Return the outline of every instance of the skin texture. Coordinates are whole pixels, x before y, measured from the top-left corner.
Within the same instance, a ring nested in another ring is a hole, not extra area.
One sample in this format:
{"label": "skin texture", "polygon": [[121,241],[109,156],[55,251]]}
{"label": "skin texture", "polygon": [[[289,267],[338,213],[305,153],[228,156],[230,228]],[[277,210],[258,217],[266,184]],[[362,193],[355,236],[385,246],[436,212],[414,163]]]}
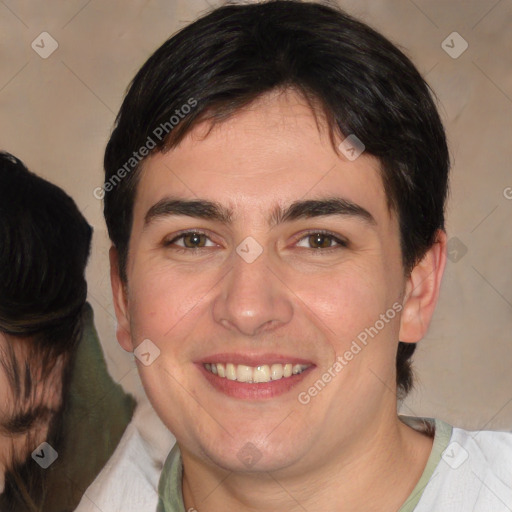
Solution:
{"label": "skin texture", "polygon": [[[62,395],[61,397],[63,364],[62,358],[58,358],[51,372],[44,381],[34,368],[37,362],[30,358],[31,344],[29,340],[13,338],[8,339],[4,334],[0,333],[0,357],[6,357],[7,343],[15,344],[15,351],[20,367],[25,367],[20,361],[29,361],[29,365],[32,365],[33,378],[37,385],[33,386],[32,391],[27,400],[22,404],[15,397],[11,389],[11,384],[7,377],[4,367],[0,365],[0,493],[4,490],[5,473],[10,469],[14,461],[21,463],[26,460],[37,446],[46,439],[52,415],[56,413],[62,404]],[[40,417],[29,429],[21,433],[10,433],[3,427],[15,413],[19,414],[38,404],[45,406],[50,411],[44,417]]]}
{"label": "skin texture", "polygon": [[[111,251],[112,279],[120,345],[132,352],[144,339],[150,339],[162,353],[151,366],[138,365],[141,378],[154,408],[179,442],[185,469],[183,487],[186,509],[209,510],[341,510],[398,510],[422,474],[433,443],[397,419],[395,361],[398,340],[415,343],[424,336],[432,316],[445,263],[445,233],[439,232],[438,241],[407,278],[401,263],[399,228],[396,215],[388,209],[377,160],[365,153],[352,162],[334,150],[322,120],[319,126],[305,100],[292,91],[270,93],[207,133],[209,124],[198,125],[175,150],[146,159],[137,192],[127,268],[127,283],[120,282],[115,247]],[[213,388],[200,370],[197,361],[218,352],[257,355],[272,353],[305,359],[314,366],[303,380],[286,394],[258,401],[229,397]],[[266,221],[277,204],[285,207],[296,200],[336,197],[347,199],[369,211],[375,223],[351,215],[304,218],[269,227]],[[233,209],[232,224],[181,216],[160,217],[145,225],[144,218],[153,205],[169,196],[185,199],[208,199]],[[404,308],[305,406],[298,401],[298,394],[313,385],[350,347],[357,335],[372,325],[397,301]],[[166,245],[187,228],[206,232],[205,248],[185,250],[182,239]],[[246,263],[235,250],[247,236],[253,237],[264,251],[253,263]],[[330,248],[314,248],[307,236],[324,229],[348,243],[326,242]],[[260,460],[250,468],[237,456],[248,442],[255,446]]]}

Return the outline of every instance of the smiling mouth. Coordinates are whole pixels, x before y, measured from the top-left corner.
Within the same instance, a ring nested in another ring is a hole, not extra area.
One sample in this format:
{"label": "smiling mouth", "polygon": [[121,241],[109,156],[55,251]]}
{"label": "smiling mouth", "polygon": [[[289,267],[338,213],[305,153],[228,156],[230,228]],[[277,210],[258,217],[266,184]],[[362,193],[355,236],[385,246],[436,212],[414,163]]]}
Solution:
{"label": "smiling mouth", "polygon": [[254,367],[240,364],[224,363],[205,363],[204,366],[207,371],[219,377],[233,381],[248,383],[265,383],[285,379],[301,373],[312,365],[307,364],[291,364],[293,363],[281,364],[277,363],[270,365],[266,364]]}

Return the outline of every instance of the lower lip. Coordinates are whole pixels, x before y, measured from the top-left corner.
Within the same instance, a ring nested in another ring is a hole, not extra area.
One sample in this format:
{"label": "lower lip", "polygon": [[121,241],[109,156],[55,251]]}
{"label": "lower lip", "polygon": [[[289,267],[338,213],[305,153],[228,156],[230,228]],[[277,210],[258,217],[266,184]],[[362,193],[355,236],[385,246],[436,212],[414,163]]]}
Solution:
{"label": "lower lip", "polygon": [[284,394],[290,391],[301,382],[305,379],[314,366],[309,367],[299,374],[277,380],[264,383],[246,383],[217,376],[206,369],[202,364],[197,364],[200,370],[208,381],[216,390],[221,392],[230,397],[247,400],[262,400],[274,398]]}

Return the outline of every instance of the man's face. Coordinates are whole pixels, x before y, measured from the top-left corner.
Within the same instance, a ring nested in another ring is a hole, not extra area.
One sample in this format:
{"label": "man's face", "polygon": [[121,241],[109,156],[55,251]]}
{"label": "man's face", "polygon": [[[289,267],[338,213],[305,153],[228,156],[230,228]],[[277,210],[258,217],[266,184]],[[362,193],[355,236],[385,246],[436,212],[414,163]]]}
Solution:
{"label": "man's face", "polygon": [[[338,453],[359,446],[378,431],[380,425],[396,414],[395,360],[400,326],[400,311],[406,282],[401,260],[398,220],[388,208],[377,159],[365,154],[353,161],[333,151],[325,125],[319,132],[314,116],[301,97],[292,93],[268,95],[215,128],[204,138],[209,125],[199,125],[175,150],[146,159],[136,197],[128,261],[124,319],[120,318],[119,340],[130,350],[149,339],[161,352],[150,366],[139,365],[142,382],[155,409],[177,439],[184,454],[232,470],[279,470],[300,471],[324,464]],[[213,202],[230,211],[232,219],[201,218],[175,213],[168,200]],[[335,200],[329,209],[300,209],[301,215],[275,216],[297,202]],[[269,371],[276,380],[254,383],[230,379],[267,381]],[[215,376],[206,364],[221,364]],[[286,377],[294,366],[303,372]]]}
{"label": "man's face", "polygon": [[[61,406],[61,401],[63,362],[61,357],[53,363],[49,376],[43,380],[38,362],[38,357],[33,356],[34,348],[30,340],[13,336],[7,336],[0,332],[0,494],[4,488],[4,476],[14,463],[23,463],[29,456],[30,452],[42,442],[47,436],[52,415],[43,416],[36,410],[39,406],[48,408],[55,415]],[[26,390],[26,382],[21,378],[19,396],[16,392],[8,375],[20,374],[25,366],[30,367],[32,386],[27,399]],[[34,409],[36,413],[35,419],[31,426],[20,431],[13,426],[25,424],[28,415],[32,416]],[[15,366],[9,349],[13,350],[17,362]]]}

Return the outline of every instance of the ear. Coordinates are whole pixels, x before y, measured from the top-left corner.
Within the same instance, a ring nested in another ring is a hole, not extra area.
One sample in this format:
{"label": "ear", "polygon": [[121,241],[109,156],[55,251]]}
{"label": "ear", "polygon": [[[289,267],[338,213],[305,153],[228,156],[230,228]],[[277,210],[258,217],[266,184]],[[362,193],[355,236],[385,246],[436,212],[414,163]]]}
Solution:
{"label": "ear", "polygon": [[111,284],[113,295],[113,299],[117,323],[116,333],[117,339],[122,348],[129,352],[133,352],[134,348],[132,344],[130,322],[128,311],[127,289],[126,284],[121,280],[119,269],[119,258],[117,249],[113,245],[109,251]]}
{"label": "ear", "polygon": [[400,322],[399,340],[406,343],[415,343],[421,340],[426,333],[430,324],[439,295],[442,278],[446,262],[446,233],[442,230],[438,230],[435,242],[422,259],[413,269],[406,283],[404,306]]}

